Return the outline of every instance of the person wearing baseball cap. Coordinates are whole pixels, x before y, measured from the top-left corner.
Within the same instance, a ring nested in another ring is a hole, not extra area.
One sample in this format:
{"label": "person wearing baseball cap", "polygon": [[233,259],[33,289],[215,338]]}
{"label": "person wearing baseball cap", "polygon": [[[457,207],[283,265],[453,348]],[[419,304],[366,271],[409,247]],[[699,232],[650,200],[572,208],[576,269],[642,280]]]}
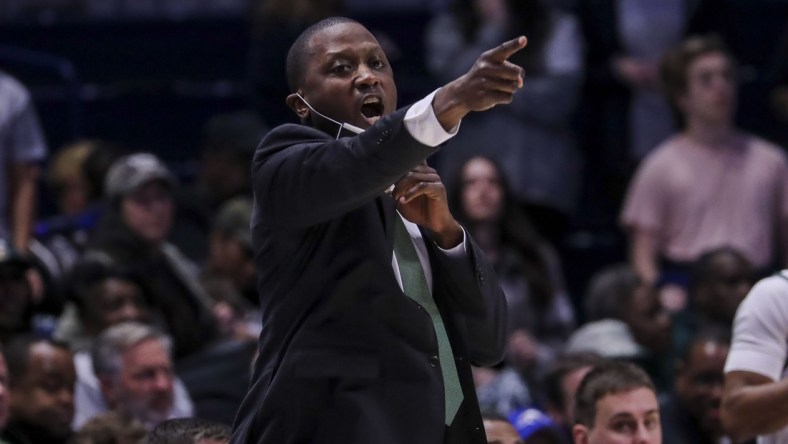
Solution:
{"label": "person wearing baseball cap", "polygon": [[212,342],[216,335],[215,323],[211,314],[212,302],[197,278],[197,267],[182,254],[179,249],[167,241],[173,226],[175,207],[173,193],[178,185],[174,175],[160,159],[150,153],[138,153],[119,158],[110,168],[105,181],[105,195],[108,200],[106,209],[84,256],[84,260],[92,260],[120,266],[146,278],[151,290],[152,308],[159,311],[174,342],[174,354],[177,358],[199,351]]}

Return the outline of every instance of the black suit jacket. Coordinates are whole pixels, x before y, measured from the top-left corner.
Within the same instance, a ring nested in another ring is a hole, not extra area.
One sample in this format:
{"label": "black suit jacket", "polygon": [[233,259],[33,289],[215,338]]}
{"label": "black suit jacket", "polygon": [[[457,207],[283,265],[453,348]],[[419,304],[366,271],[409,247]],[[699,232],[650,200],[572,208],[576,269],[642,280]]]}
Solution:
{"label": "black suit jacket", "polygon": [[359,136],[336,140],[312,127],[288,124],[272,130],[257,149],[253,163],[255,206],[252,224],[263,324],[251,388],[236,418],[232,443],[358,443],[397,444],[486,443],[469,365],[491,365],[501,361],[505,348],[506,304],[488,261],[469,236],[466,242],[467,258],[452,260],[427,240],[433,276],[433,293],[448,330],[464,394],[463,403],[450,429],[444,425],[444,396],[437,341],[430,318],[424,309],[401,291],[392,269],[395,204],[383,191],[436,149],[418,143],[403,126],[404,108],[382,119]]}

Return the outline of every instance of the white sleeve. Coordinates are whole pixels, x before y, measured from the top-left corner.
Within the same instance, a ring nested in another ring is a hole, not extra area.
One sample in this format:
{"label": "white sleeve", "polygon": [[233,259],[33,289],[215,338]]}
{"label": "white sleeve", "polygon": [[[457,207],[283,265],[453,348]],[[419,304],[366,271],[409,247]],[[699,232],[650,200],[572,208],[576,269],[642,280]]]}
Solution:
{"label": "white sleeve", "polygon": [[404,120],[404,124],[409,133],[418,141],[423,144],[432,147],[438,146],[457,134],[459,128],[459,124],[448,132],[443,129],[435,114],[432,104],[435,95],[439,89],[436,90],[410,107],[406,113]]}
{"label": "white sleeve", "polygon": [[760,374],[777,381],[781,378],[788,349],[788,280],[778,276],[772,276],[761,281],[755,285],[738,309],[734,320],[732,345],[726,363],[725,372],[744,371]]}

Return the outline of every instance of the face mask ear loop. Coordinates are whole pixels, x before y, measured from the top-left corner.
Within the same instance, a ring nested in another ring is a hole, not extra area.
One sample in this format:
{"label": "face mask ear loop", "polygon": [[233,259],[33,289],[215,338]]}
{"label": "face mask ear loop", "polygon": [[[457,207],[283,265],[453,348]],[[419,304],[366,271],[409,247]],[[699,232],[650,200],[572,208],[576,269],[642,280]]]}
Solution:
{"label": "face mask ear loop", "polygon": [[338,139],[340,137],[342,129],[345,129],[354,133],[359,134],[363,132],[364,130],[353,125],[347,123],[343,123],[326,116],[314,109],[300,94],[301,93],[296,92],[297,97],[299,98],[306,104],[309,109],[321,117],[339,126],[337,134],[335,139]]}

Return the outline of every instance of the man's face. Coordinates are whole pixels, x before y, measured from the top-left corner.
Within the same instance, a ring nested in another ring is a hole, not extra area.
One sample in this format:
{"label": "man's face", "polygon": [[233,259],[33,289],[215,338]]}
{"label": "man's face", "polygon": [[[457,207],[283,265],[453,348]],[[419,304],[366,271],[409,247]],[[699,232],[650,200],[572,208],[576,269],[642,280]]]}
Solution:
{"label": "man's face", "polygon": [[173,406],[174,399],[172,363],[168,352],[163,343],[157,339],[150,339],[141,342],[127,349],[122,356],[122,363],[116,387],[110,389],[108,400],[114,408],[122,407],[134,416],[148,424],[153,425],[166,419]]}
{"label": "man's face", "polygon": [[503,188],[501,184],[499,174],[492,162],[483,158],[474,158],[465,164],[462,173],[461,182],[462,193],[461,197],[464,211],[472,222],[494,222],[500,217],[503,210]]}
{"label": "man's face", "polygon": [[724,367],[729,348],[728,344],[709,341],[693,343],[687,361],[678,366],[676,377],[676,392],[680,401],[688,410],[693,418],[712,441],[723,435],[719,413],[724,384]]}
{"label": "man's face", "polygon": [[688,119],[696,119],[708,124],[727,125],[731,123],[736,104],[736,86],[734,68],[729,58],[718,52],[712,52],[700,56],[690,63],[687,70],[687,80],[686,91],[678,97],[678,105],[686,115]]}
{"label": "man's face", "polygon": [[576,444],[661,444],[662,440],[658,403],[654,392],[647,388],[642,387],[630,391],[606,395],[596,403],[596,416],[593,426],[589,428],[582,425],[575,425],[573,431]]}
{"label": "man's face", "polygon": [[4,428],[8,420],[9,414],[9,405],[10,401],[9,390],[9,375],[4,357],[0,354],[0,431]]}
{"label": "man's face", "polygon": [[748,261],[742,257],[731,253],[723,253],[715,256],[710,265],[710,275],[705,283],[700,285],[695,295],[698,310],[712,319],[731,324],[739,305],[752,287],[752,270]]}
{"label": "man's face", "polygon": [[21,379],[12,381],[11,396],[11,415],[14,420],[19,420],[43,428],[55,436],[62,437],[67,436],[70,432],[74,409],[73,395],[76,376],[72,355],[66,350],[44,342],[38,342],[31,346],[27,372]]}
{"label": "man's face", "polygon": [[485,419],[483,423],[488,444],[523,444],[523,442],[513,425],[506,421]]}
{"label": "man's face", "polygon": [[123,198],[121,210],[124,222],[128,225],[131,230],[148,242],[156,244],[164,241],[169,233],[172,225],[174,206],[170,189],[162,181],[150,181]]}
{"label": "man's face", "polygon": [[[367,29],[356,23],[343,23],[332,26],[313,35],[308,46],[303,84],[300,92],[307,102],[319,112],[335,120],[352,124],[361,128],[367,128],[381,117],[395,111],[397,93],[392,71],[385,54],[377,41]],[[291,104],[302,117],[299,108],[305,112],[312,125],[323,130],[332,135],[337,133],[337,126],[314,114],[300,100],[295,99]]]}
{"label": "man's face", "polygon": [[98,283],[89,290],[91,297],[88,304],[87,311],[86,327],[96,334],[111,326],[122,322],[131,321],[146,323],[149,317],[148,306],[139,287],[131,281],[117,278],[109,278]]}

